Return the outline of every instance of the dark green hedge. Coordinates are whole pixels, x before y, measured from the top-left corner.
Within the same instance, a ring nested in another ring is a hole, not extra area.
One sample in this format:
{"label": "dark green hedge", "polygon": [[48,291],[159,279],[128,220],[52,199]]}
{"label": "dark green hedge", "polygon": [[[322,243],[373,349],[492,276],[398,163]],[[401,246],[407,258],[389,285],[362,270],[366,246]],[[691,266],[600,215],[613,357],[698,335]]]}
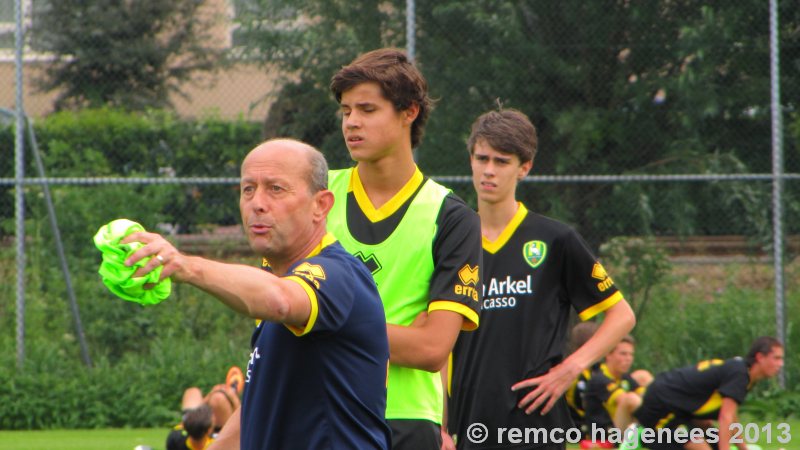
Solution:
{"label": "dark green hedge", "polygon": [[[237,315],[197,289],[176,285],[169,300],[148,309],[116,298],[105,289],[97,273],[100,258],[91,238],[101,225],[117,217],[129,217],[154,230],[163,223],[187,233],[203,228],[205,224],[234,224],[238,222],[237,186],[160,184],[156,185],[115,184],[111,185],[50,185],[93,368],[84,367],[66,295],[65,281],[58,265],[41,186],[26,187],[26,253],[25,366],[16,369],[16,336],[15,283],[0,283],[0,348],[7,350],[0,354],[0,429],[79,428],[138,426],[171,426],[179,420],[180,401],[184,388],[195,385],[206,391],[222,381],[230,365],[246,366],[252,321]],[[238,177],[241,158],[261,140],[260,125],[241,121],[225,121],[215,118],[184,122],[165,112],[131,113],[114,110],[90,110],[54,114],[33,124],[48,177]],[[13,127],[0,129],[0,177],[13,177]],[[0,238],[13,234],[13,187],[0,187],[0,210],[10,212],[0,217]],[[0,276],[5,280],[15,279],[14,248],[0,244]],[[26,152],[26,176],[37,176],[30,145]]]}
{"label": "dark green hedge", "polygon": [[[47,177],[151,177],[163,179],[174,177],[238,177],[240,161],[261,139],[261,126],[255,123],[208,118],[197,120],[179,120],[170,113],[155,111],[139,114],[107,109],[57,113],[35,122],[33,127]],[[199,184],[181,184],[50,185],[66,249],[72,254],[85,254],[86,244],[100,225],[118,217],[129,217],[150,228],[162,223],[179,232],[195,232],[207,224],[229,225],[238,223],[237,185]],[[14,177],[13,128],[8,126],[0,132],[0,147],[8,157],[0,158],[0,177]],[[44,221],[47,214],[39,185],[26,188],[26,205],[29,217]],[[13,211],[12,187],[1,187],[0,210]],[[0,225],[0,235],[13,235],[13,214],[8,214]],[[29,145],[26,154],[26,176],[38,176]]]}
{"label": "dark green hedge", "polygon": [[[246,368],[253,321],[237,314],[203,292],[188,286],[174,285],[172,296],[160,304],[148,307],[121,300],[110,293],[101,282],[97,272],[100,256],[81,258],[70,256],[71,274],[93,368],[88,368],[83,364],[61,273],[41,245],[32,244],[26,271],[25,325],[25,357],[23,367],[17,368],[16,320],[13,283],[2,283],[0,291],[0,347],[6,351],[0,353],[0,429],[18,429],[171,426],[177,421],[183,389],[195,385],[207,392],[213,385],[223,382],[228,368],[234,364]],[[0,247],[0,275],[9,280],[13,279],[14,261],[12,249]]]}

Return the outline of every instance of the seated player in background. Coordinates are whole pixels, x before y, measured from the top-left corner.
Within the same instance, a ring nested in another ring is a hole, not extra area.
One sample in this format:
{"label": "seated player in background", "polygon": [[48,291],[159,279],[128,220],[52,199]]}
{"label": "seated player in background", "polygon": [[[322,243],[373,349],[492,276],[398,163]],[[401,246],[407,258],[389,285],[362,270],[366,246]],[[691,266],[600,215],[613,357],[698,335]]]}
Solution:
{"label": "seated player in background", "polygon": [[616,428],[622,430],[628,427],[633,421],[633,412],[641,405],[645,387],[639,384],[629,372],[634,360],[635,346],[635,339],[627,334],[605,358],[604,362],[594,369],[587,386],[583,401],[585,412],[585,420],[589,429],[605,429]]}
{"label": "seated player in background", "polygon": [[[695,365],[671,370],[657,375],[646,391],[642,404],[634,413],[640,427],[653,429],[660,428],[674,429],[680,426],[694,429],[699,421],[715,419],[718,433],[718,450],[729,450],[731,446],[732,423],[738,423],[737,413],[749,390],[761,380],[772,378],[780,372],[784,362],[783,344],[773,337],[763,336],[755,340],[745,358],[736,357],[725,360],[719,359],[706,360]],[[699,450],[712,448],[708,442],[668,443],[656,442],[643,444],[645,448],[656,450]],[[748,449],[746,444],[735,444],[742,450]]]}
{"label": "seated player in background", "polygon": [[[197,387],[190,387],[184,391],[182,399],[182,421],[169,433],[167,441],[167,450],[201,449],[210,444],[215,436],[235,410],[240,406],[240,396],[244,386],[244,378],[241,369],[234,365],[227,372],[225,383],[215,385],[207,395],[203,396],[202,391]],[[206,425],[206,415],[208,415],[208,425]]]}
{"label": "seated player in background", "polygon": [[166,445],[166,450],[204,450],[215,440],[212,436],[212,409],[207,403],[202,403],[196,407],[189,409],[185,409],[182,419],[181,424],[175,427],[170,433],[167,438]]}
{"label": "seated player in background", "polygon": [[[589,368],[584,369],[568,389],[565,393],[565,398],[569,407],[570,414],[576,427],[580,429],[585,437],[586,433],[584,418],[585,414],[583,403],[584,395],[593,370],[599,366],[599,362],[593,365]],[[566,354],[570,354],[579,348],[592,337],[599,326],[597,322],[590,320],[576,324],[571,330]]]}

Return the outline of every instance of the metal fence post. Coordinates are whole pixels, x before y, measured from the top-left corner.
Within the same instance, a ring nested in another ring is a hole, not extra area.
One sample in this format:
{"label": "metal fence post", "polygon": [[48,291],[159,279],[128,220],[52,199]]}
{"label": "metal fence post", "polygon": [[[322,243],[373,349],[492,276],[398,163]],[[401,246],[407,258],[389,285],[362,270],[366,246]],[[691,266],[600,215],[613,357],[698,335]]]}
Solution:
{"label": "metal fence post", "polygon": [[16,225],[16,260],[17,288],[16,292],[17,346],[17,364],[20,369],[24,366],[25,352],[25,344],[24,340],[25,330],[25,267],[26,259],[25,255],[24,186],[24,128],[25,127],[23,101],[23,49],[22,0],[15,0],[15,74],[16,84],[15,88],[16,98],[15,149],[15,203]]}
{"label": "metal fence post", "polygon": [[[787,346],[785,328],[784,267],[783,253],[784,239],[782,226],[783,216],[783,201],[782,197],[783,187],[783,141],[782,110],[780,100],[780,86],[778,24],[777,0],[770,0],[769,6],[770,12],[769,18],[770,26],[770,72],[771,94],[771,129],[772,161],[773,223],[773,236],[775,299],[776,329],[777,338]],[[785,368],[780,371],[778,379],[781,388],[785,388]]]}

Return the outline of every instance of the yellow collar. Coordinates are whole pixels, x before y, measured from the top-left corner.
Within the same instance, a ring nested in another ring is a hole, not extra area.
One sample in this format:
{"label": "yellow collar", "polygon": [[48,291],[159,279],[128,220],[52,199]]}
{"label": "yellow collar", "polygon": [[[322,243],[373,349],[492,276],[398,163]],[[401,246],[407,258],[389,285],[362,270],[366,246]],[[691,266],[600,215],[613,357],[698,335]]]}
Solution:
{"label": "yellow collar", "polygon": [[492,241],[485,237],[482,237],[482,245],[484,250],[493,254],[500,250],[507,242],[526,216],[528,211],[524,205],[520,202],[518,202],[518,207],[515,214],[496,240]]}
{"label": "yellow collar", "polygon": [[[317,255],[326,247],[336,242],[337,240],[333,234],[327,231],[319,243],[314,247],[310,253],[303,258],[304,259],[310,258]],[[269,261],[265,258],[262,258],[262,268],[270,267]]]}
{"label": "yellow collar", "polygon": [[423,181],[424,177],[419,168],[415,166],[415,172],[406,184],[387,202],[380,207],[376,209],[370,200],[361,182],[357,167],[353,168],[348,191],[352,191],[360,208],[368,219],[374,223],[385,219],[397,211],[417,190]]}

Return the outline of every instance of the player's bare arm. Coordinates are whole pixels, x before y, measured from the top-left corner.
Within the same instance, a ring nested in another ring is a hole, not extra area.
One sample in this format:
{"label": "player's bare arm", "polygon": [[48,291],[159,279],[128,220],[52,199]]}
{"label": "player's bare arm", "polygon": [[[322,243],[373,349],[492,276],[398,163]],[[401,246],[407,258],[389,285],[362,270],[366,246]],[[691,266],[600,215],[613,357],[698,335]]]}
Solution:
{"label": "player's bare arm", "polygon": [[737,414],[738,406],[737,402],[731,398],[727,397],[723,397],[718,417],[719,440],[718,445],[718,450],[728,450],[735,446],[730,443],[731,435],[731,424],[735,422]]}
{"label": "player's bare arm", "polygon": [[435,310],[427,314],[425,321],[415,320],[413,326],[387,325],[390,349],[390,362],[401,366],[410,367],[431,372],[438,372],[443,368],[462,327],[464,318],[461,314],[452,311],[442,310]]}
{"label": "player's bare arm", "polygon": [[515,391],[536,386],[519,402],[518,407],[525,410],[528,415],[542,406],[541,415],[547,414],[581,372],[610,351],[635,325],[635,315],[627,302],[623,299],[605,311],[605,318],[595,334],[586,343],[573,353],[560,364],[554,367],[547,373],[541,376],[520,381],[510,388]]}
{"label": "player's bare arm", "polygon": [[241,409],[239,406],[234,412],[221,430],[218,436],[213,443],[209,446],[207,450],[240,450],[240,441],[241,423],[240,419]]}
{"label": "player's bare arm", "polygon": [[155,233],[139,232],[128,236],[121,242],[126,243],[137,241],[145,244],[126,261],[130,265],[141,259],[156,255],[162,258],[154,257],[134,275],[141,276],[153,270],[159,265],[163,265],[161,279],[171,277],[175,281],[191,284],[211,294],[236,311],[251,317],[301,327],[306,324],[310,315],[311,305],[307,294],[299,284],[276,276],[258,268],[243,265],[223,263],[181,253],[174,246],[161,236]]}
{"label": "player's bare arm", "polygon": [[442,445],[440,450],[456,450],[455,442],[453,440],[448,431],[448,375],[449,365],[447,363],[440,372],[443,388],[443,410],[441,426]]}

